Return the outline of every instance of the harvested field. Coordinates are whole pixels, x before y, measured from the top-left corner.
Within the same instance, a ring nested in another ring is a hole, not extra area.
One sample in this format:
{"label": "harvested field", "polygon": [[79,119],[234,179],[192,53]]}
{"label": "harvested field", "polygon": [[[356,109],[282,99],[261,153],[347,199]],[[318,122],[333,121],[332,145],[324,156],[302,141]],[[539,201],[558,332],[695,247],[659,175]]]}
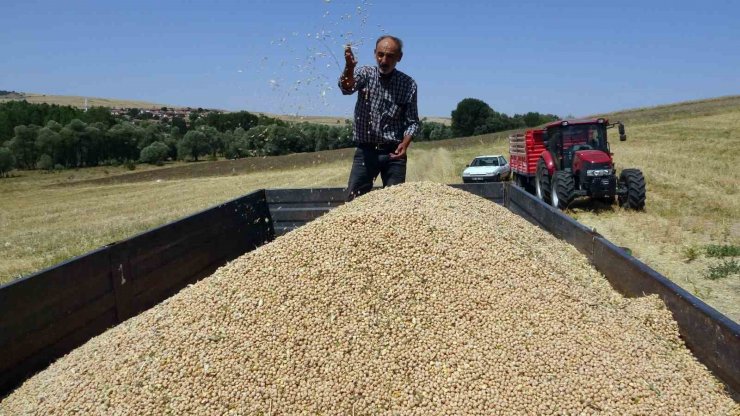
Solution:
{"label": "harvested field", "polygon": [[370,193],[285,236],[224,266],[212,275],[152,309],[95,338],[41,372],[0,403],[0,414],[165,414],[199,413],[204,414],[557,414],[736,414],[740,409],[706,368],[695,360],[679,338],[676,324],[657,296],[625,300],[571,247],[499,206],[465,192],[430,183],[412,183]]}

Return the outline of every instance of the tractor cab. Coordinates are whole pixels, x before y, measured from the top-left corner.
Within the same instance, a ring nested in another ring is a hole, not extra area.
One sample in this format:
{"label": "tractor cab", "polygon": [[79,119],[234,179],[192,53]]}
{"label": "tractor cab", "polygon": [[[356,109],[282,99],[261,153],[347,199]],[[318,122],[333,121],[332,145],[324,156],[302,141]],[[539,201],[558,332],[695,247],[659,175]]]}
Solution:
{"label": "tractor cab", "polygon": [[608,169],[612,167],[612,160],[607,137],[607,129],[619,124],[620,139],[625,141],[624,128],[620,122],[609,125],[607,119],[601,119],[575,120],[567,120],[554,122],[547,125],[544,131],[544,140],[558,170],[570,170],[575,173],[583,168],[585,164],[594,164]]}

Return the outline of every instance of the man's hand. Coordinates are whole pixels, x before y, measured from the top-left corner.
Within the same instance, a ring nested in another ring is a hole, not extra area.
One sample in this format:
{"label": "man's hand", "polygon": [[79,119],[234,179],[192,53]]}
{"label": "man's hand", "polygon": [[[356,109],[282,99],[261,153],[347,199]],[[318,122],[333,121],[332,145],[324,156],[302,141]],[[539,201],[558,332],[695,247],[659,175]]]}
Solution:
{"label": "man's hand", "polygon": [[355,86],[354,71],[357,61],[355,58],[350,45],[349,44],[345,46],[345,61],[346,63],[345,68],[341,77],[341,85],[343,93],[347,94],[353,91]]}
{"label": "man's hand", "polygon": [[393,160],[403,159],[406,155],[408,147],[410,144],[411,138],[409,137],[405,137],[403,141],[399,144],[397,148],[394,152],[390,154],[390,158]]}
{"label": "man's hand", "polygon": [[345,62],[346,68],[350,68],[353,70],[357,64],[357,60],[356,60],[352,51],[351,45],[347,44],[346,46],[345,44]]}

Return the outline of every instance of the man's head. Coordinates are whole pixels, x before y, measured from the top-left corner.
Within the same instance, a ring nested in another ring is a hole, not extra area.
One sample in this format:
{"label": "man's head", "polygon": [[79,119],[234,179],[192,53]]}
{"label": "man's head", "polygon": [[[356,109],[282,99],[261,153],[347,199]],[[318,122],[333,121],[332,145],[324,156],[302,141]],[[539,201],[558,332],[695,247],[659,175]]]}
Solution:
{"label": "man's head", "polygon": [[381,37],[376,41],[375,56],[379,69],[382,74],[388,74],[392,73],[396,65],[401,59],[403,55],[402,51],[403,43],[400,39],[393,36],[386,35]]}

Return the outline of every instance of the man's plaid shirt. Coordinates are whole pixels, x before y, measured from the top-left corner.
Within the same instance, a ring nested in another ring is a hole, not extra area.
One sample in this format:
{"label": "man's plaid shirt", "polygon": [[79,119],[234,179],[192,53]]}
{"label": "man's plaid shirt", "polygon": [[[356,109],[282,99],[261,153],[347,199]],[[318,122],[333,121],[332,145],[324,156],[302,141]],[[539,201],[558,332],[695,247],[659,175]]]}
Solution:
{"label": "man's plaid shirt", "polygon": [[397,70],[393,71],[387,80],[382,78],[377,66],[364,66],[355,69],[354,74],[355,84],[353,89],[349,90],[342,88],[341,76],[339,82],[339,86],[344,95],[350,95],[359,90],[354,115],[354,126],[353,137],[356,144],[383,144],[400,143],[405,135],[414,136],[419,128],[419,121],[417,103],[417,86],[415,81],[409,76]]}

